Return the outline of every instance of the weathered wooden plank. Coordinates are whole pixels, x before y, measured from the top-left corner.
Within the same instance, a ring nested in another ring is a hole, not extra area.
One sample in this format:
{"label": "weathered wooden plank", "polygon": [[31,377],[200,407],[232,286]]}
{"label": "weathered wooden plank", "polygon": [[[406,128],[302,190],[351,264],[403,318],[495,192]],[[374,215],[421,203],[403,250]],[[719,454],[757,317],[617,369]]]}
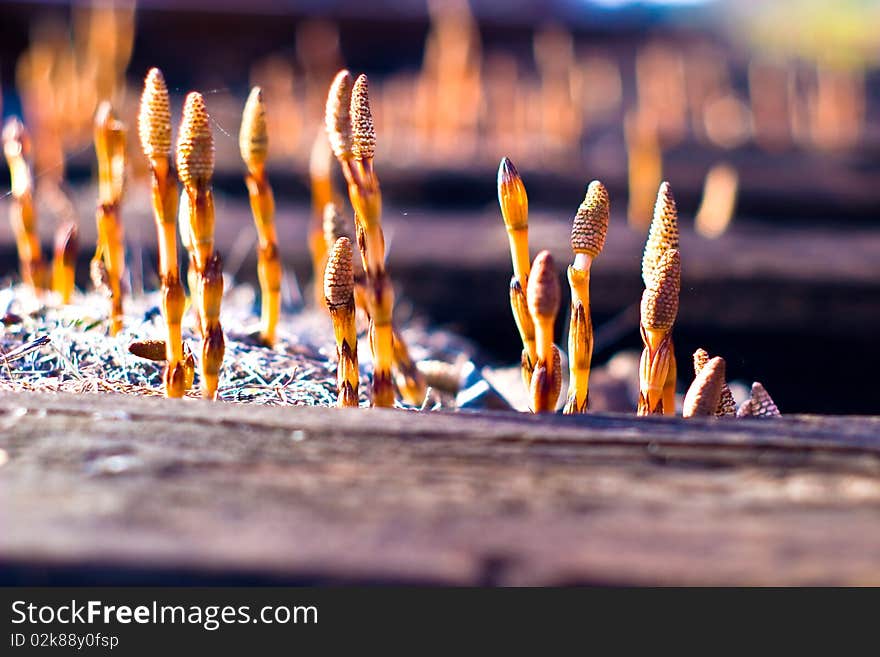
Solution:
{"label": "weathered wooden plank", "polygon": [[0,395],[0,461],[0,564],[5,580],[94,581],[420,582],[465,584],[652,583],[880,584],[880,418],[789,418],[776,421],[690,421],[608,416],[538,418],[519,414],[426,414],[362,409],[276,408],[112,396],[4,395]]}

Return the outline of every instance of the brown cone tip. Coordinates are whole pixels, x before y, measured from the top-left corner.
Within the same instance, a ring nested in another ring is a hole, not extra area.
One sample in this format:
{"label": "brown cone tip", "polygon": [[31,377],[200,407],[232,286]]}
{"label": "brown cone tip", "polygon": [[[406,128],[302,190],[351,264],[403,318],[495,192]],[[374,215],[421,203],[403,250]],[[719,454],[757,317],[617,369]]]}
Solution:
{"label": "brown cone tip", "polygon": [[171,151],[171,119],[169,95],[163,75],[158,68],[151,68],[145,78],[143,91],[141,97],[137,121],[139,138],[145,156],[150,159],[167,158]]}
{"label": "brown cone tip", "polygon": [[642,296],[641,305],[641,318],[642,324],[646,329],[665,330],[671,329],[676,318],[679,304],[681,266],[679,250],[671,249],[664,253],[657,266],[654,279],[647,287]]}
{"label": "brown cone tip", "polygon": [[509,158],[503,157],[500,163],[497,176],[497,188],[499,204],[501,208],[503,218],[508,230],[519,230],[528,228],[528,201],[526,191],[521,177],[513,163]]}
{"label": "brown cone tip", "polygon": [[555,269],[555,265],[551,254],[546,250],[539,253],[534,260],[528,282],[527,291],[527,302],[530,313],[535,317],[555,317],[559,309],[561,294],[561,286]]}
{"label": "brown cone tip", "polygon": [[709,355],[707,351],[701,348],[699,348],[694,352],[693,357],[694,372],[695,376],[697,376],[709,360]]}
{"label": "brown cone tip", "polygon": [[335,203],[327,203],[324,208],[323,213],[323,231],[325,243],[329,251],[332,248],[339,238],[344,237],[348,238],[347,231],[347,227],[345,218]]}
{"label": "brown cone tip", "polygon": [[186,97],[177,145],[177,165],[179,178],[185,187],[209,183],[214,169],[214,143],[207,110],[203,96],[197,92],[191,92]]}
{"label": "brown cone tip", "polygon": [[601,182],[595,180],[590,183],[584,200],[579,207],[572,224],[571,237],[571,246],[574,253],[583,253],[595,258],[603,249],[607,233],[609,221],[609,196],[607,190]]}
{"label": "brown cone tip", "polygon": [[328,307],[332,309],[352,304],[353,300],[354,282],[352,261],[353,257],[352,245],[349,237],[340,237],[334,244],[330,253],[325,270],[324,283],[324,294]]}
{"label": "brown cone tip", "polygon": [[740,417],[777,417],[781,415],[780,411],[762,384],[758,382],[754,382],[752,386],[750,399],[744,402],[737,414]]}
{"label": "brown cone tip", "polygon": [[338,159],[344,159],[352,156],[352,133],[350,115],[350,106],[352,93],[353,79],[348,70],[343,69],[337,73],[329,89],[325,110],[325,127],[333,154]]}
{"label": "brown cone tip", "polygon": [[352,153],[357,160],[369,160],[374,157],[376,140],[375,130],[369,97],[368,78],[361,73],[355,81],[352,91],[350,105],[350,110],[352,134]]}
{"label": "brown cone tip", "polygon": [[668,182],[663,182],[659,188],[652,221],[642,260],[642,274],[644,285],[648,286],[661,257],[666,250],[679,248],[679,235],[676,204]]}
{"label": "brown cone tip", "polygon": [[706,416],[715,416],[718,408],[725,380],[725,362],[720,356],[711,359],[703,366],[690,387],[683,402],[683,417]]}
{"label": "brown cone tip", "polygon": [[[730,416],[735,415],[737,410],[735,400],[731,391],[726,381],[722,383],[721,396],[718,406],[714,413],[719,416]],[[698,376],[700,372],[711,359],[707,351],[699,347],[693,354],[694,374]]]}
{"label": "brown cone tip", "polygon": [[239,139],[239,145],[242,158],[249,169],[261,168],[265,163],[268,151],[268,133],[265,108],[261,87],[253,87],[250,92],[243,111]]}

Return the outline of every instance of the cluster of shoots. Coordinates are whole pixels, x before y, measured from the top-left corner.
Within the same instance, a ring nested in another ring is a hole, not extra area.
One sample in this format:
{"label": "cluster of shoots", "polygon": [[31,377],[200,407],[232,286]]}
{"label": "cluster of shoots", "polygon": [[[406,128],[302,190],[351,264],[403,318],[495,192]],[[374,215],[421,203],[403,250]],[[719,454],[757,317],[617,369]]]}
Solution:
{"label": "cluster of shoots", "polygon": [[373,366],[371,401],[374,406],[389,407],[394,404],[395,394],[392,370],[396,368],[398,389],[407,402],[418,404],[424,399],[426,390],[423,377],[410,359],[401,335],[395,333],[392,320],[394,292],[385,267],[385,240],[381,222],[382,202],[379,181],[374,168],[376,137],[366,75],[360,75],[355,81],[347,70],[342,70],[335,76],[329,92],[326,106],[325,125],[331,149],[340,165],[347,184],[349,198],[355,217],[357,243],[365,274],[364,294],[370,322],[369,335]]}
{"label": "cluster of shoots", "polygon": [[[521,369],[532,412],[553,412],[558,404],[561,382],[560,352],[553,343],[554,325],[560,302],[559,281],[549,252],[543,251],[529,265],[528,204],[524,183],[510,160],[503,158],[498,173],[498,198],[509,240],[513,271],[510,287],[511,308],[523,345]],[[676,415],[675,393],[677,370],[672,331],[678,312],[681,283],[681,265],[677,209],[669,184],[664,182],[659,186],[642,261],[642,276],[645,287],[640,303],[640,332],[644,348],[640,359],[637,415]],[[590,274],[592,262],[603,250],[609,225],[610,205],[608,192],[600,181],[592,181],[572,223],[571,242],[574,260],[568,268],[571,302],[568,338],[569,390],[563,410],[565,414],[586,413],[589,405],[589,382],[594,341],[590,309]],[[709,416],[770,417],[780,414],[761,383],[754,383],[751,397],[737,410],[733,394],[725,380],[725,361],[700,349],[693,355],[695,379],[685,397],[682,410],[683,417]]]}
{"label": "cluster of shoots", "polygon": [[645,287],[640,304],[640,331],[644,347],[640,361],[640,385],[638,407],[638,415],[675,415],[675,386],[677,369],[672,338],[672,329],[678,312],[681,275],[681,259],[679,251],[679,236],[676,205],[669,184],[664,181],[658,192],[650,229],[642,260],[642,276]]}
{"label": "cluster of shoots", "polygon": [[180,276],[177,252],[177,230],[178,188],[177,177],[171,162],[171,118],[169,94],[160,69],[153,68],[147,73],[141,98],[138,119],[138,131],[142,149],[149,163],[151,174],[152,202],[159,247],[159,271],[162,299],[161,307],[166,326],[164,383],[166,396],[176,398],[182,397],[189,386],[186,382],[192,378],[184,356],[181,324],[185,306],[185,298]]}
{"label": "cluster of shoots", "polygon": [[94,261],[100,261],[106,273],[110,294],[111,307],[110,318],[110,334],[115,335],[121,330],[123,321],[123,289],[122,285],[125,267],[123,226],[120,215],[120,209],[124,189],[126,158],[126,128],[116,116],[111,104],[106,101],[99,105],[95,118],[94,132],[95,150],[98,164],[97,245]]}
{"label": "cluster of shoots", "polygon": [[[562,383],[561,354],[553,342],[555,318],[559,310],[561,292],[552,257],[545,251],[538,254],[533,265],[529,264],[528,217],[528,201],[524,184],[512,161],[503,157],[498,172],[498,199],[508,236],[514,273],[510,283],[510,299],[513,315],[522,341],[521,368],[522,377],[529,394],[531,411],[536,412],[554,411],[558,403]],[[573,220],[571,242],[574,259],[567,272],[571,291],[571,317],[569,331],[569,351],[570,383],[564,414],[586,413],[593,345],[589,289],[590,269],[594,258],[598,256],[604,246],[608,226],[609,200],[607,192],[600,182],[594,181],[589,185],[586,195]]]}
{"label": "cluster of shoots", "polygon": [[[194,91],[186,97],[176,150],[176,162],[172,160],[172,136],[170,98],[161,70],[153,68],[146,75],[138,115],[138,137],[151,173],[151,196],[159,250],[159,270],[161,290],[161,308],[166,330],[164,339],[141,349],[149,359],[166,362],[163,378],[166,397],[181,398],[193,384],[195,364],[193,356],[182,338],[182,324],[186,303],[177,250],[178,230],[189,257],[188,283],[197,316],[197,327],[202,337],[202,348],[200,361],[202,397],[216,399],[220,370],[225,350],[225,341],[220,322],[220,312],[223,290],[222,261],[214,249],[214,203],[211,183],[214,165],[214,142],[204,98]],[[92,277],[97,287],[113,286],[115,262],[105,255],[103,260],[92,260]],[[99,154],[99,174],[107,137],[96,130],[96,149]],[[107,254],[101,238],[101,208],[107,204],[99,204],[99,253]],[[121,191],[121,178],[110,176],[111,189]],[[125,164],[118,157],[110,171],[120,170]],[[258,178],[263,170],[255,167],[250,173]],[[260,159],[255,156],[245,160],[249,166]],[[249,154],[258,151],[256,136]],[[268,216],[271,225],[271,191]],[[100,199],[104,199],[104,191],[99,191]],[[121,224],[117,234],[121,241]]]}
{"label": "cluster of shoots", "polygon": [[266,174],[266,163],[268,152],[268,135],[265,106],[261,89],[255,86],[250,93],[243,112],[239,140],[241,156],[247,168],[246,183],[258,238],[258,250],[257,255],[258,277],[261,289],[261,316],[260,333],[263,344],[270,347],[274,345],[281,304],[282,267],[278,249],[274,215],[275,211],[273,193]]}

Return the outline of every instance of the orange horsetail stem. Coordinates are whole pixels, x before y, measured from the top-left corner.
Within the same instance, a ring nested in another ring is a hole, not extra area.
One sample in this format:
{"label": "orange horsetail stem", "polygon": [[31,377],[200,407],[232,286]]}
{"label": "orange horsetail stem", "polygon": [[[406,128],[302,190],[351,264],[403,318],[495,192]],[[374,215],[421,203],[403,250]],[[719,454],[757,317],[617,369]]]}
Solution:
{"label": "orange horsetail stem", "polygon": [[[364,295],[370,319],[370,342],[373,361],[372,402],[373,406],[392,406],[394,401],[394,387],[392,379],[392,368],[395,361],[395,333],[392,322],[394,292],[385,268],[385,241],[381,223],[381,194],[378,178],[373,167],[376,139],[367,79],[363,74],[353,81],[350,73],[343,69],[335,77],[328,95],[325,116],[325,125],[332,151],[339,162],[348,185],[348,195],[355,213],[357,241],[366,276]],[[411,403],[421,403],[425,393],[424,379],[416,368],[412,367],[412,386],[404,386],[401,391]],[[405,368],[407,363],[400,360],[404,352],[398,344],[398,360]]]}
{"label": "orange horsetail stem", "polygon": [[348,237],[340,237],[334,244],[329,255],[324,277],[324,298],[333,323],[338,359],[337,380],[338,396],[337,407],[357,407],[359,378],[357,351],[357,336],[355,320],[355,310],[353,264],[353,252],[351,242]]}
{"label": "orange horsetail stem", "polygon": [[522,374],[525,387],[529,389],[533,369],[537,359],[535,340],[535,328],[527,306],[526,293],[530,268],[528,233],[528,199],[524,184],[516,168],[508,157],[503,157],[500,163],[497,176],[497,193],[503,220],[507,231],[514,273],[510,285],[510,300],[512,312],[523,345],[522,362]]}
{"label": "orange horsetail stem", "polygon": [[259,86],[251,90],[243,112],[239,143],[242,158],[248,170],[246,180],[252,212],[258,236],[258,276],[261,288],[261,336],[263,343],[269,346],[274,345],[281,304],[282,267],[277,245],[277,235],[274,220],[274,197],[264,168],[268,152],[268,134],[263,97]]}
{"label": "orange horsetail stem", "polygon": [[150,165],[153,209],[159,247],[159,270],[162,295],[162,312],[166,327],[165,349],[167,362],[163,377],[166,397],[179,398],[186,393],[184,370],[185,366],[181,324],[185,306],[185,298],[179,270],[176,241],[178,204],[177,177],[171,165],[171,124],[170,101],[164,78],[159,68],[152,68],[146,76],[138,113],[138,132],[142,149]]}
{"label": "orange horsetail stem", "polygon": [[336,197],[332,181],[332,166],[333,156],[325,129],[322,127],[317,133],[310,153],[309,170],[312,204],[312,213],[308,240],[311,257],[315,289],[314,293],[317,304],[322,305],[324,301],[323,288],[323,274],[329,251],[336,240],[326,243],[323,227],[325,209],[327,205],[333,203]]}
{"label": "orange horsetail stem", "polygon": [[573,220],[571,235],[571,246],[575,256],[573,264],[568,268],[568,278],[571,291],[571,316],[569,330],[569,362],[570,376],[568,398],[563,412],[567,414],[582,413],[587,411],[589,392],[589,380],[593,347],[593,333],[590,310],[589,280],[592,262],[603,249],[609,222],[609,199],[607,191],[600,181],[592,181],[589,186],[586,195]]}
{"label": "orange horsetail stem", "polygon": [[30,157],[30,140],[24,125],[17,118],[10,118],[3,127],[2,136],[4,153],[10,172],[11,192],[13,201],[10,207],[10,222],[16,242],[19,261],[20,274],[24,283],[36,291],[44,286],[44,266],[37,228],[37,218],[34,202],[33,175]]}
{"label": "orange horsetail stem", "polygon": [[675,363],[671,335],[672,328],[678,311],[681,267],[679,251],[674,248],[665,252],[658,262],[652,278],[642,296],[641,305],[641,334],[644,345],[640,363],[640,390],[638,411],[639,415],[661,414],[674,415],[674,397],[668,394],[671,386],[674,395]]}
{"label": "orange horsetail stem", "polygon": [[190,244],[191,262],[198,276],[198,292],[197,297],[202,335],[201,381],[203,398],[216,399],[219,376],[225,345],[220,319],[220,309],[223,290],[222,267],[220,257],[214,250],[214,231],[215,225],[214,204],[211,182],[214,166],[214,143],[204,99],[198,92],[191,92],[186,98],[177,146],[177,162],[178,174],[186,195],[186,208],[188,212],[188,227],[182,230]]}
{"label": "orange horsetail stem", "polygon": [[119,214],[124,182],[125,161],[125,127],[116,117],[110,104],[105,101],[99,106],[95,117],[94,136],[98,167],[98,200],[97,217],[98,243],[96,251],[101,254],[107,273],[111,294],[110,334],[115,335],[122,328],[123,310],[122,280],[124,273],[124,233]]}
{"label": "orange horsetail stem", "polygon": [[52,287],[55,292],[60,295],[63,304],[69,303],[75,288],[75,270],[78,247],[78,228],[75,222],[67,222],[60,225],[56,232],[52,270]]}

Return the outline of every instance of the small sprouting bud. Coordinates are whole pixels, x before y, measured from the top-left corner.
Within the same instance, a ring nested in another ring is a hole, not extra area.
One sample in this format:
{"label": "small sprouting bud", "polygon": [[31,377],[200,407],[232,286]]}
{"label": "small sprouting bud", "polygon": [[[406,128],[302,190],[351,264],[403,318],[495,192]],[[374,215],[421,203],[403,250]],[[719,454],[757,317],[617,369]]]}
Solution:
{"label": "small sprouting bud", "polygon": [[571,233],[571,247],[575,254],[583,253],[595,258],[603,249],[607,233],[609,221],[609,198],[607,190],[601,182],[595,180],[590,183],[584,200],[580,206],[573,221]]}
{"label": "small sprouting bud", "polygon": [[709,360],[701,369],[687,392],[683,404],[683,417],[707,416],[715,416],[720,401],[725,379],[725,361],[718,356]]}
{"label": "small sprouting bud", "polygon": [[554,262],[550,253],[545,250],[538,254],[533,263],[527,287],[527,301],[529,310],[534,318],[543,317],[555,317],[558,312],[561,296],[561,292],[559,278],[555,270]]}
{"label": "small sprouting bud", "polygon": [[328,95],[325,111],[325,127],[332,151],[336,158],[341,160],[352,156],[352,132],[350,114],[353,80],[348,70],[343,69],[337,73],[331,85]]}
{"label": "small sprouting bud", "polygon": [[239,145],[242,158],[248,168],[252,172],[262,168],[265,164],[268,152],[268,131],[267,127],[265,105],[260,87],[254,87],[250,92],[243,111],[239,139]]}
{"label": "small sprouting bud", "polygon": [[352,153],[357,160],[370,160],[374,157],[376,140],[375,129],[369,96],[368,81],[366,76],[361,73],[355,81],[351,95],[350,108],[352,139]]}
{"label": "small sprouting bud", "polygon": [[140,142],[145,156],[149,159],[167,158],[171,151],[171,119],[169,95],[163,75],[158,68],[151,68],[145,78],[143,91],[141,97],[137,122]]}
{"label": "small sprouting bud", "polygon": [[508,230],[520,230],[528,228],[528,200],[524,184],[517,170],[509,158],[503,157],[499,166],[497,177],[497,185],[498,197],[504,221]]}
{"label": "small sprouting bud", "polygon": [[346,237],[340,237],[334,244],[327,261],[324,279],[324,290],[325,298],[328,308],[333,309],[353,304],[354,281],[352,260],[353,256],[352,245],[350,239]]}
{"label": "small sprouting bud", "polygon": [[662,256],[667,250],[679,248],[679,235],[676,204],[668,182],[663,182],[659,188],[652,221],[642,260],[642,273],[643,281],[646,287],[654,276],[654,272]]}
{"label": "small sprouting bud", "polygon": [[209,183],[214,169],[214,143],[207,110],[203,96],[197,92],[191,92],[186,97],[177,145],[177,167],[180,180],[185,187],[191,187]]}
{"label": "small sprouting bud", "polygon": [[[736,403],[731,390],[725,380],[722,386],[721,393],[721,397],[717,408],[715,414],[719,416],[732,416],[736,414]],[[697,377],[710,359],[709,355],[704,349],[700,348],[693,353],[694,373]]]}
{"label": "small sprouting bud", "polygon": [[671,249],[665,252],[659,261],[653,278],[648,283],[641,300],[641,322],[646,329],[663,330],[671,329],[676,319],[679,303],[681,266],[679,250]]}
{"label": "small sprouting bud", "polygon": [[750,399],[746,400],[742,405],[737,413],[737,417],[777,417],[781,415],[780,411],[762,384],[758,382],[754,382],[752,386]]}

